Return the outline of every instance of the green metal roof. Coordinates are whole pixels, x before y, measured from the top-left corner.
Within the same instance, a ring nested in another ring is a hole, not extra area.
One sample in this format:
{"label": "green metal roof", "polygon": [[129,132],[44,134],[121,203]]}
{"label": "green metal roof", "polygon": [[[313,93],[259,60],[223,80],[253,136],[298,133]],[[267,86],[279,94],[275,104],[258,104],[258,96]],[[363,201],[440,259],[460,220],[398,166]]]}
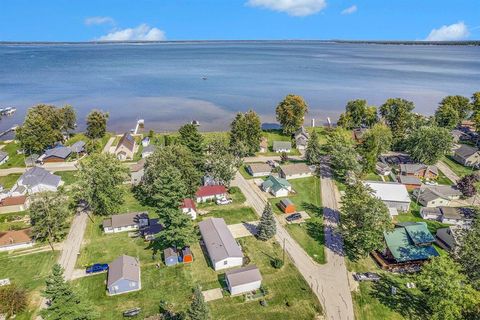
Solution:
{"label": "green metal roof", "polygon": [[385,240],[388,248],[397,262],[405,262],[417,260],[424,260],[439,255],[438,253],[432,245],[416,245],[419,244],[431,243],[435,241],[433,237],[428,230],[424,222],[415,223],[402,225],[398,225],[392,232],[384,233]]}
{"label": "green metal roof", "polygon": [[263,187],[266,188],[270,188],[275,192],[276,192],[284,188],[287,188],[291,186],[289,182],[286,180],[278,177],[270,176],[263,182]]}

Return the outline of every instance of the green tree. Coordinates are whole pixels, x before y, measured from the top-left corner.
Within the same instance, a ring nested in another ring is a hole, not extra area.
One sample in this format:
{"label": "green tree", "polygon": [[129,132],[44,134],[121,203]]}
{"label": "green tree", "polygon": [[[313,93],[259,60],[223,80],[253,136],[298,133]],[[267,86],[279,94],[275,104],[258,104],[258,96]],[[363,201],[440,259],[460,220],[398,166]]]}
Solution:
{"label": "green tree", "polygon": [[61,129],[68,135],[70,131],[74,130],[76,126],[76,113],[74,109],[71,105],[65,105],[64,107],[59,110],[62,121]]}
{"label": "green tree", "polygon": [[380,114],[385,121],[387,125],[391,128],[394,139],[394,144],[397,148],[401,147],[401,144],[411,129],[413,122],[413,118],[414,116],[412,112],[414,108],[413,102],[408,101],[404,99],[398,98],[391,98],[386,101],[380,108]]}
{"label": "green tree", "polygon": [[452,129],[457,126],[460,121],[460,116],[458,111],[453,105],[449,104],[441,104],[438,108],[435,113],[435,120],[436,124],[440,127],[444,127],[448,129]]}
{"label": "green tree", "polygon": [[75,292],[74,292],[69,283],[66,283],[63,277],[63,269],[57,264],[52,268],[52,273],[46,280],[46,288],[45,297],[49,300],[48,307],[41,311],[42,318],[46,320],[89,320],[94,319],[96,315],[92,311],[92,306],[89,305],[81,301]]}
{"label": "green tree", "polygon": [[6,319],[14,318],[14,316],[23,311],[27,308],[28,304],[28,295],[25,289],[21,288],[14,284],[4,286],[0,286],[0,314],[6,315]]}
{"label": "green tree", "polygon": [[339,226],[344,242],[345,251],[350,258],[354,260],[365,257],[374,250],[379,250],[384,248],[384,232],[392,230],[391,218],[385,204],[379,199],[372,195],[372,190],[360,182],[358,182],[347,187],[345,194],[342,198],[341,217]]}
{"label": "green tree", "polygon": [[162,221],[164,228],[156,240],[160,242],[162,247],[171,247],[182,248],[190,245],[198,240],[194,225],[189,215],[185,214],[179,209],[177,203],[176,207],[172,207],[158,210],[160,220]]}
{"label": "green tree", "polygon": [[340,126],[346,129],[352,129],[364,126],[368,126],[369,127],[373,125],[378,121],[377,112],[377,108],[374,106],[368,106],[366,100],[360,99],[348,101],[345,109],[346,111],[340,115],[339,121],[336,123]]}
{"label": "green tree", "polygon": [[[473,286],[478,290],[480,290],[480,255],[478,254],[480,251],[480,219],[476,218],[474,223],[470,229],[465,231],[465,235],[463,236],[457,251],[457,259],[465,273],[468,277]],[[476,211],[478,218],[479,216],[479,211],[477,207]]]}
{"label": "green tree", "polygon": [[297,95],[289,94],[277,105],[276,110],[276,117],[278,122],[282,125],[282,129],[284,134],[291,135],[295,133],[302,125],[304,121],[304,117],[308,110],[308,106],[302,97]]}
{"label": "green tree", "polygon": [[88,114],[86,121],[87,126],[86,131],[86,136],[92,139],[97,139],[101,138],[105,135],[107,126],[107,122],[109,117],[109,114],[98,110],[94,110]]}
{"label": "green tree", "polygon": [[447,255],[442,255],[434,258],[422,267],[422,270],[418,276],[417,281],[419,289],[424,293],[423,297],[427,307],[431,310],[430,314],[430,318],[436,320],[446,320],[467,319],[467,315],[471,313],[475,308],[477,311],[480,304],[479,293],[475,291],[467,281],[466,277],[460,272],[460,267]]}
{"label": "green tree", "polygon": [[471,98],[471,104],[474,111],[480,111],[480,91],[474,92]]}
{"label": "green tree", "polygon": [[202,135],[198,131],[198,127],[193,124],[187,124],[179,128],[180,139],[179,140],[181,144],[188,148],[191,152],[194,158],[194,163],[197,170],[202,171],[204,168],[205,159],[204,154],[204,140]]}
{"label": "green tree", "polygon": [[469,98],[458,95],[454,95],[456,96],[448,96],[443,99],[440,103],[440,107],[450,106],[450,107],[458,111],[459,119],[460,121],[466,119],[469,113],[472,109]]}
{"label": "green tree", "polygon": [[446,128],[434,127],[436,126],[430,127],[424,126],[414,131],[407,139],[405,145],[407,151],[414,160],[423,163],[431,165],[437,163],[439,159],[450,151],[453,143],[453,139],[449,132]]}
{"label": "green tree", "polygon": [[261,240],[265,241],[271,239],[276,233],[276,223],[272,210],[270,203],[267,203],[265,207],[261,217],[260,222],[257,228],[257,237]]}
{"label": "green tree", "polygon": [[232,153],[238,157],[251,156],[260,150],[260,143],[262,135],[261,124],[260,118],[257,113],[252,110],[250,110],[245,113],[237,113],[230,126],[231,127],[230,134],[230,141],[229,146]]}
{"label": "green tree", "polygon": [[226,143],[220,139],[214,139],[208,146],[208,152],[206,164],[206,170],[207,174],[224,185],[229,187],[232,180],[234,179],[237,169],[241,164],[241,160],[228,151],[228,147]]}
{"label": "green tree", "polygon": [[77,200],[85,200],[94,214],[103,215],[107,215],[118,212],[122,203],[123,203],[126,190],[123,184],[127,179],[129,175],[128,168],[123,165],[114,155],[101,153],[94,153],[81,161],[77,175],[78,181],[75,194]]}
{"label": "green tree", "polygon": [[197,286],[194,290],[193,299],[189,309],[187,313],[188,319],[193,320],[207,320],[211,319],[209,309],[207,304],[205,301],[202,293],[200,287]]}
{"label": "green tree", "polygon": [[360,147],[360,152],[363,158],[364,166],[364,170],[366,172],[375,170],[375,166],[378,158],[381,154],[387,151],[391,148],[393,137],[390,128],[383,124],[377,123],[370,129],[364,134],[363,139],[362,145]]}
{"label": "green tree", "polygon": [[32,234],[37,241],[47,241],[49,244],[52,250],[54,250],[53,243],[60,241],[65,237],[68,225],[67,223],[67,219],[70,214],[68,207],[68,199],[59,193],[49,192],[42,192],[34,195],[29,209],[32,228]]}
{"label": "green tree", "polygon": [[309,140],[308,141],[305,154],[305,158],[308,164],[312,165],[314,164],[318,164],[320,163],[321,151],[321,146],[320,144],[318,135],[316,130],[314,130],[310,136]]}
{"label": "green tree", "polygon": [[27,112],[24,123],[16,130],[16,138],[19,142],[22,149],[28,154],[44,152],[42,151],[59,141],[63,141],[62,126],[63,121],[61,117],[61,110],[51,105],[37,105],[37,106],[30,108]]}
{"label": "green tree", "polygon": [[[185,183],[182,179],[182,175],[178,169],[171,165],[167,165],[160,168],[155,172],[155,176],[142,180],[141,186],[143,193],[147,196],[146,200],[148,204],[157,208],[159,212],[166,209],[173,208],[178,208],[178,207],[183,199],[189,196],[186,191]],[[153,168],[149,167],[147,172],[151,172]]]}
{"label": "green tree", "polygon": [[345,181],[350,172],[358,176],[362,171],[362,166],[359,160],[360,156],[355,148],[353,139],[350,132],[344,129],[339,127],[329,133],[326,146],[327,153],[330,155],[330,159],[333,171],[337,177]]}

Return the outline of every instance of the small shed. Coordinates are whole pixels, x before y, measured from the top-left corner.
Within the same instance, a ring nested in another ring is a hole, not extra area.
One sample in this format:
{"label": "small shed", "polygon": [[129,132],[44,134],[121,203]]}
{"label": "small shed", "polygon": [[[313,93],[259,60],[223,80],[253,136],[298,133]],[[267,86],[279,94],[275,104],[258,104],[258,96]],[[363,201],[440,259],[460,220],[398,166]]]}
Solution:
{"label": "small shed", "polygon": [[296,210],[295,206],[292,201],[288,198],[284,199],[283,199],[279,202],[279,206],[282,211],[287,214],[292,213],[294,213]]}
{"label": "small shed", "polygon": [[249,266],[225,272],[227,284],[231,295],[236,295],[245,293],[257,290],[261,287],[262,277],[258,268],[254,265]]}
{"label": "small shed", "polygon": [[177,264],[179,259],[178,256],[178,255],[175,249],[170,247],[164,250],[164,261],[166,266],[172,266]]}
{"label": "small shed", "polygon": [[184,247],[182,251],[182,256],[181,256],[183,264],[184,263],[189,263],[193,262],[193,256],[191,251],[189,247]]}

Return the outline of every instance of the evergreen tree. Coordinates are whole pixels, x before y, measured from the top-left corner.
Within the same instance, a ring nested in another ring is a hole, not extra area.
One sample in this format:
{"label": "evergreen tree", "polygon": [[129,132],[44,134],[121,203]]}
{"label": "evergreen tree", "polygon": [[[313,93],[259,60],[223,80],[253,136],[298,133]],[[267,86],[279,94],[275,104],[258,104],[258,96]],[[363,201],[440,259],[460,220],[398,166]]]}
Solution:
{"label": "evergreen tree", "polygon": [[32,202],[29,209],[32,228],[32,234],[37,241],[47,241],[51,247],[54,251],[53,243],[61,240],[66,236],[68,226],[67,219],[70,213],[68,207],[67,198],[59,193],[49,192],[42,192],[34,195]]}
{"label": "evergreen tree", "polygon": [[98,110],[94,110],[88,114],[86,121],[87,126],[86,131],[86,136],[92,139],[97,139],[101,138],[105,135],[107,126],[107,121],[109,117],[109,114]]}
{"label": "evergreen tree", "polygon": [[44,293],[44,297],[50,301],[54,300],[65,292],[69,289],[68,285],[64,279],[64,273],[63,268],[57,263],[53,265],[51,274],[46,278],[46,287]]}
{"label": "evergreen tree", "polygon": [[345,249],[347,254],[351,259],[355,260],[362,257],[366,257],[371,251],[383,249],[384,245],[384,232],[392,229],[391,218],[385,204],[380,200],[372,195],[372,190],[361,183],[361,181],[347,187],[345,194],[342,198],[341,217],[339,226],[344,242]]}
{"label": "evergreen tree", "polygon": [[203,171],[205,161],[204,156],[204,141],[203,136],[199,133],[196,125],[192,124],[186,124],[179,129],[180,139],[180,143],[188,148],[191,152],[194,158],[194,162],[195,166],[199,171]]}
{"label": "evergreen tree", "polygon": [[200,287],[197,286],[194,290],[194,294],[192,302],[187,314],[189,319],[192,320],[207,320],[211,319],[210,314],[207,303],[205,301],[202,293]]}
{"label": "evergreen tree", "polygon": [[179,210],[177,204],[177,208],[167,208],[158,211],[160,220],[161,220],[164,228],[157,239],[163,247],[171,247],[182,248],[188,246],[197,241],[197,234],[194,225],[190,216]]}
{"label": "evergreen tree", "polygon": [[321,163],[320,162],[321,152],[321,147],[319,141],[318,135],[316,130],[313,130],[313,131],[308,141],[305,156],[305,158],[308,164],[312,165]]}
{"label": "evergreen tree", "polygon": [[295,133],[302,125],[304,121],[304,117],[308,110],[308,106],[302,97],[297,95],[289,94],[277,105],[276,110],[276,116],[277,120],[282,126],[283,133],[287,135],[291,135]]}
{"label": "evergreen tree", "polygon": [[257,237],[261,240],[265,241],[272,238],[276,233],[276,223],[272,210],[270,203],[267,203],[262,214],[257,230]]}
{"label": "evergreen tree", "polygon": [[76,187],[76,195],[77,200],[84,200],[87,202],[94,214],[105,215],[115,213],[120,209],[120,205],[124,202],[125,189],[123,183],[127,180],[129,175],[128,168],[123,165],[113,154],[95,153],[86,158],[80,162],[80,167],[77,174],[78,179],[78,183]]}
{"label": "evergreen tree", "polygon": [[473,286],[478,290],[480,290],[480,254],[479,256],[480,248],[480,214],[477,207],[476,212],[477,220],[476,218],[474,222],[470,229],[466,230],[464,235],[461,240],[458,248],[457,249],[457,259],[465,273],[468,277]]}

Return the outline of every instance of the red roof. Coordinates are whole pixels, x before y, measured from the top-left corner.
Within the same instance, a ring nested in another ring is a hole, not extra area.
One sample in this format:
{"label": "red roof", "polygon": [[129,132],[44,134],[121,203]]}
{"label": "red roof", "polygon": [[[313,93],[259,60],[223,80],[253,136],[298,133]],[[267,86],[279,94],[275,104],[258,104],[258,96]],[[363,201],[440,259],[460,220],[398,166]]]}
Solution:
{"label": "red roof", "polygon": [[213,186],[204,186],[200,187],[196,193],[196,196],[199,197],[203,197],[212,196],[216,195],[225,194],[227,191],[225,187],[221,185],[215,185]]}
{"label": "red roof", "polygon": [[185,208],[192,209],[196,211],[196,207],[194,201],[190,198],[185,198],[182,203],[181,208]]}
{"label": "red roof", "polygon": [[24,204],[26,201],[27,196],[18,196],[16,197],[12,197],[4,198],[4,199],[0,201],[0,207],[2,207],[18,205]]}
{"label": "red roof", "polygon": [[31,241],[30,233],[30,229],[21,229],[23,230],[13,231],[0,232],[0,246],[4,246],[13,244],[29,242]]}

